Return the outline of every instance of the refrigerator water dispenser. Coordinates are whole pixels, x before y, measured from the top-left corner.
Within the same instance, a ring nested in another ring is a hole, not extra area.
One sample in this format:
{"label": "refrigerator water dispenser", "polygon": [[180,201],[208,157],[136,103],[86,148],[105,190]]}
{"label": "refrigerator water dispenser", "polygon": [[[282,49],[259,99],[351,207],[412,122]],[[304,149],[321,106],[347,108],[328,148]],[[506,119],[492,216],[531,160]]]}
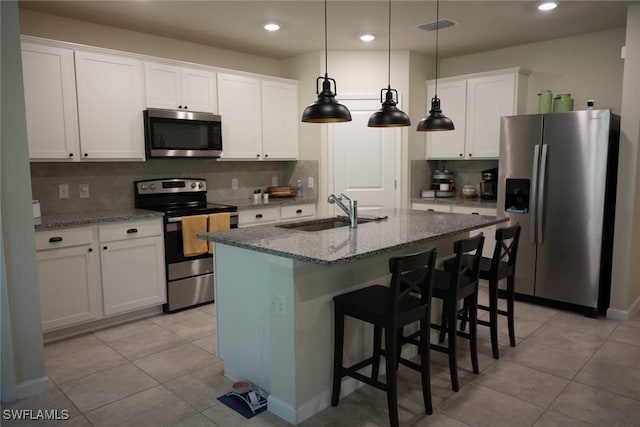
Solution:
{"label": "refrigerator water dispenser", "polygon": [[514,213],[527,214],[529,213],[530,196],[530,179],[506,179],[505,206],[504,208],[506,212]]}

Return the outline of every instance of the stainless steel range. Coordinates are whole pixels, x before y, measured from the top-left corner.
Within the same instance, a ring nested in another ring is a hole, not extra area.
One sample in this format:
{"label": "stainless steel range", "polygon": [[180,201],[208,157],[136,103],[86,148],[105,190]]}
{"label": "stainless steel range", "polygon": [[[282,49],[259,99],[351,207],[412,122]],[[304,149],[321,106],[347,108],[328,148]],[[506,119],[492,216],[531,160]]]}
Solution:
{"label": "stainless steel range", "polygon": [[207,253],[194,256],[185,256],[183,251],[182,218],[187,216],[230,212],[231,228],[237,228],[238,216],[236,206],[208,203],[206,199],[207,187],[205,179],[193,178],[169,178],[165,179],[143,180],[134,182],[135,200],[135,207],[145,209],[164,212],[164,235],[167,285],[167,303],[163,306],[164,312],[171,312],[200,304],[214,302],[214,284],[212,255]]}

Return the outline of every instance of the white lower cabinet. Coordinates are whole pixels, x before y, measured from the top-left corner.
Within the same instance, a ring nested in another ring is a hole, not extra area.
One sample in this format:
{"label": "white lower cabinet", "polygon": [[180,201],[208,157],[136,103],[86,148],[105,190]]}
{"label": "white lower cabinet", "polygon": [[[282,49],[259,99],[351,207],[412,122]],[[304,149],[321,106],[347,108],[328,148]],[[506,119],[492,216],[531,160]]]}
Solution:
{"label": "white lower cabinet", "polygon": [[43,332],[50,331],[102,319],[103,317],[161,304],[166,301],[165,291],[164,249],[161,218],[151,220],[115,223],[107,225],[43,231],[36,232],[37,265],[40,284],[40,298]]}
{"label": "white lower cabinet", "polygon": [[[450,204],[436,203],[412,203],[412,209],[425,211],[446,212],[481,215],[492,216],[496,216],[498,211],[494,208],[490,208],[463,206]],[[495,233],[496,227],[495,225],[471,231],[469,236],[475,236],[481,232],[484,233],[485,239],[483,250],[483,256],[490,258],[492,257],[495,246]]]}
{"label": "white lower cabinet", "polygon": [[[474,236],[482,232],[485,238],[483,249],[483,256],[485,257],[492,258],[495,246],[495,236],[496,226],[492,225],[484,228],[471,231],[469,236]],[[494,208],[482,208],[452,205],[452,213],[462,213],[480,215],[493,216],[497,216],[497,210]]]}
{"label": "white lower cabinet", "polygon": [[164,303],[166,299],[164,251],[162,232],[162,225],[158,222],[139,222],[135,223],[113,224],[99,227],[104,312],[106,316],[117,314]]}
{"label": "white lower cabinet", "polygon": [[42,323],[43,332],[88,321],[99,319],[103,315],[100,306],[100,268],[96,244],[90,242],[80,246],[38,251],[37,256],[37,262],[40,281],[40,292]]}
{"label": "white lower cabinet", "polygon": [[280,207],[273,207],[249,209],[239,211],[238,224],[239,228],[276,223],[286,221],[290,221],[298,219],[311,219],[316,217],[316,205],[313,203],[304,204],[287,205]]}

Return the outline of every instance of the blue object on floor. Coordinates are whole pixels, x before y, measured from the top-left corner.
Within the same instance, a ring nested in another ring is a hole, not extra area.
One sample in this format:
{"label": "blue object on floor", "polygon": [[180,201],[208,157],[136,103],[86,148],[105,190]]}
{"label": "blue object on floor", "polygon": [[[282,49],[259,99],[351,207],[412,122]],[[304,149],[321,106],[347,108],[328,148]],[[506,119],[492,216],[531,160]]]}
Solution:
{"label": "blue object on floor", "polygon": [[239,395],[234,392],[231,392],[221,396],[217,399],[230,408],[234,410],[248,419],[263,411],[267,408],[266,402],[263,406],[253,411],[245,400]]}

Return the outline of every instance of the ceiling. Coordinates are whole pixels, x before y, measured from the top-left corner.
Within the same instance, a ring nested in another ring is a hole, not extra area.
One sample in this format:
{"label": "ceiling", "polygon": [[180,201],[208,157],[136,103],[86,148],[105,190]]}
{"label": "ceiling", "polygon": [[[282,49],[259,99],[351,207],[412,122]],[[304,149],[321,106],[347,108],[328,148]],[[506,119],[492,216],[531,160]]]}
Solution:
{"label": "ceiling", "polygon": [[[324,49],[323,2],[317,0],[261,1],[206,1],[174,0],[44,1],[20,0],[20,7],[46,13],[228,49],[279,59],[311,51]],[[638,1],[559,0],[559,8],[542,14],[536,7],[540,2],[531,0],[505,1],[473,0],[469,1],[441,0],[440,5],[440,18],[447,18],[457,22],[457,26],[441,30],[439,40],[439,53],[442,58],[621,27],[625,27],[627,6]],[[386,50],[388,46],[388,2],[384,0],[330,0],[328,4],[328,44],[330,50]],[[435,50],[435,33],[421,30],[416,26],[436,20],[436,2],[432,0],[418,1],[394,1],[392,3],[392,49],[406,49],[432,55]],[[267,21],[277,21],[281,26],[280,31],[270,34],[261,28]],[[359,40],[359,35],[368,31],[378,37],[367,45]]]}

